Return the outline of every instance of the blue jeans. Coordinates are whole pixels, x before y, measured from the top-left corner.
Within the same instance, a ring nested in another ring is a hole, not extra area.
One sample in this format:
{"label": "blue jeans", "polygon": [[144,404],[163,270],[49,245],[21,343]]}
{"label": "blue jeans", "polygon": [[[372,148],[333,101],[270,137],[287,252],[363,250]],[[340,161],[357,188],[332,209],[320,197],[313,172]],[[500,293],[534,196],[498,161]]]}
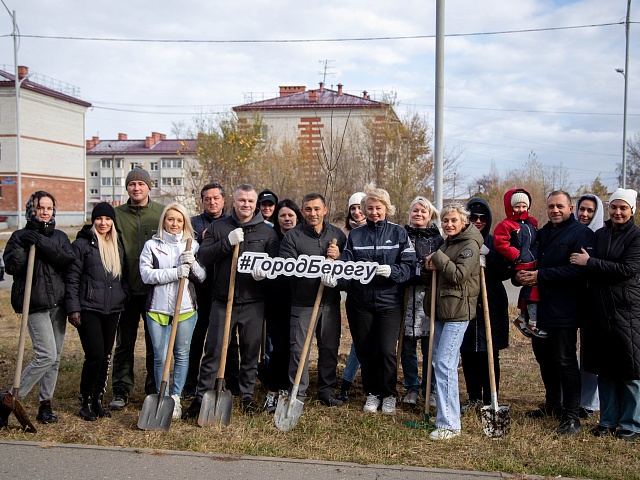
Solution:
{"label": "blue jeans", "polygon": [[640,433],[640,380],[620,380],[600,375],[598,377],[598,385],[600,401],[600,426],[612,428],[620,427],[620,429],[629,430],[636,433]]}
{"label": "blue jeans", "polygon": [[[598,376],[583,370],[583,349],[580,345],[579,354],[580,371],[581,381],[581,392],[580,407],[597,412],[600,408],[599,404],[598,383]],[[579,333],[580,337],[580,343],[582,344],[583,329],[580,329]]]}
{"label": "blue jeans", "polygon": [[[197,311],[192,316],[178,323],[175,341],[173,350],[174,364],[173,382],[171,389],[171,395],[176,395],[180,396],[185,383],[189,364],[189,356],[191,340],[197,319]],[[153,346],[154,356],[154,373],[156,384],[156,392],[160,394],[159,390],[162,379],[169,340],[171,332],[171,324],[166,326],[160,324],[146,314],[146,322]],[[168,385],[163,395],[168,395]]]}
{"label": "blue jeans", "polygon": [[354,381],[358,371],[360,368],[360,363],[356,355],[354,342],[352,342],[350,351],[342,377],[342,380],[351,383]]}
{"label": "blue jeans", "polygon": [[435,321],[433,367],[436,381],[436,398],[437,408],[436,427],[449,430],[461,430],[458,379],[458,368],[460,353],[460,348],[469,322],[445,322]]}
{"label": "blue jeans", "polygon": [[38,397],[40,401],[51,400],[55,390],[66,328],[66,313],[63,306],[58,306],[48,310],[29,313],[28,322],[28,329],[31,339],[34,352],[34,357],[21,374],[19,397],[24,398],[36,383],[39,383]]}
{"label": "blue jeans", "polygon": [[[407,392],[412,391],[418,393],[422,390],[423,396],[426,392],[426,376],[427,372],[425,368],[425,361],[428,356],[428,351],[429,337],[415,337],[403,336],[401,352],[401,361],[404,378],[404,386]],[[423,375],[422,382],[418,377],[418,356],[416,351],[418,342],[420,343],[423,362]],[[432,388],[432,393],[436,390]]]}

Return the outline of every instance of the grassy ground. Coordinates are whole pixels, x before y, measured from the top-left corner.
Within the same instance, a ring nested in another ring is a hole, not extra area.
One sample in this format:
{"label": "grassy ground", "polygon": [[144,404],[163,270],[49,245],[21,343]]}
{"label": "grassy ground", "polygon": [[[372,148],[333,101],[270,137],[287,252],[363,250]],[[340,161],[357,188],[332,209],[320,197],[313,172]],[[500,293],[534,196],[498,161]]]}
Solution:
{"label": "grassy ground", "polygon": [[[422,405],[413,411],[400,406],[395,417],[363,414],[364,395],[355,387],[348,406],[330,409],[311,399],[305,406],[303,414],[296,428],[284,434],[275,428],[272,416],[263,413],[252,417],[244,415],[235,404],[230,425],[225,428],[200,428],[193,422],[174,421],[169,432],[148,432],[137,430],[136,425],[144,395],[138,387],[130,404],[123,412],[115,412],[113,418],[90,423],[82,421],[76,414],[79,407],[77,399],[82,353],[77,333],[71,326],[68,330],[55,399],[55,410],[61,421],[53,425],[38,425],[39,431],[34,435],[23,433],[12,416],[9,429],[0,431],[2,439],[150,448],[308,459],[418,466],[424,467],[506,472],[522,477],[524,473],[555,477],[561,476],[612,479],[640,478],[640,442],[625,442],[611,438],[595,438],[587,431],[597,423],[597,418],[585,421],[585,433],[569,439],[559,439],[553,433],[557,424],[554,420],[531,420],[524,417],[524,412],[535,407],[543,398],[543,388],[529,342],[517,333],[513,333],[510,347],[501,354],[502,377],[500,405],[510,405],[512,432],[503,440],[495,441],[483,435],[480,417],[471,412],[463,415],[463,435],[453,440],[438,443],[428,440],[428,430],[407,428],[404,422],[422,419]],[[12,384],[20,318],[10,309],[8,292],[0,292],[0,389]],[[344,367],[350,344],[348,329],[344,328],[340,355],[339,374]],[[33,421],[38,407],[35,390],[23,402]],[[137,355],[137,379],[141,378],[143,340],[139,339]],[[261,402],[266,392],[258,386],[255,397]],[[31,359],[30,345],[28,341],[25,365]],[[311,371],[313,385],[315,364],[312,358]],[[465,392],[461,374],[461,392]],[[399,390],[404,394],[400,378]]]}

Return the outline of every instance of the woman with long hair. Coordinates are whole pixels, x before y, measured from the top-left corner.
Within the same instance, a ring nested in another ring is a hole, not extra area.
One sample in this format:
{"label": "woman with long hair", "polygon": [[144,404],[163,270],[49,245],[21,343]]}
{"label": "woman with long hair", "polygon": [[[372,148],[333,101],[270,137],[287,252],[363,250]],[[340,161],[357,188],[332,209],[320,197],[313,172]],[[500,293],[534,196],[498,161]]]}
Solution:
{"label": "woman with long hair", "polygon": [[[174,368],[171,395],[175,403],[173,419],[181,418],[182,410],[180,400],[188,369],[191,339],[197,318],[195,288],[192,282],[202,282],[206,276],[206,270],[195,260],[200,245],[194,240],[191,251],[186,251],[187,239],[195,236],[185,207],[178,203],[171,203],[165,207],[160,217],[157,234],[145,243],[140,258],[140,270],[142,281],[152,287],[148,294],[146,309],[146,320],[154,351],[154,371],[157,393],[164,396],[166,392],[159,392],[170,335],[172,322],[177,320],[178,324],[173,353],[174,359]],[[181,278],[187,278],[184,287],[179,318],[174,318],[179,284]]]}
{"label": "woman with long hair", "polygon": [[99,417],[111,417],[110,413],[103,408],[102,401],[106,387],[111,354],[115,340],[117,324],[127,298],[127,289],[123,275],[124,257],[124,250],[115,227],[115,209],[108,203],[104,202],[96,205],[92,210],[91,224],[83,226],[72,245],[76,258],[68,269],[65,301],[69,321],[78,331],[85,357],[83,365],[80,384],[81,404],[79,416],[86,421],[94,421]]}

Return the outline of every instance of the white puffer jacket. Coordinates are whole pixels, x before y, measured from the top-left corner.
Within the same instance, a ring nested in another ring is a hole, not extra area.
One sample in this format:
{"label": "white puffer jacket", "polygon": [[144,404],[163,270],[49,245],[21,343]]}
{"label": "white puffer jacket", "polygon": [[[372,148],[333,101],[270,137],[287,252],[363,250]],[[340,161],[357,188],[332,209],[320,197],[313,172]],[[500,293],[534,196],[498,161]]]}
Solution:
{"label": "white puffer jacket", "polygon": [[[177,268],[180,264],[180,256],[186,248],[186,241],[183,237],[182,233],[177,235],[168,233],[164,230],[162,238],[157,234],[146,242],[141,253],[139,265],[142,281],[152,287],[148,294],[146,306],[146,311],[170,315],[174,314],[179,281]],[[206,271],[196,260],[193,264],[188,278],[185,283],[180,311],[182,313],[196,311],[196,293],[192,282],[200,283],[206,278]],[[195,240],[192,244],[192,250],[196,256],[200,245]]]}

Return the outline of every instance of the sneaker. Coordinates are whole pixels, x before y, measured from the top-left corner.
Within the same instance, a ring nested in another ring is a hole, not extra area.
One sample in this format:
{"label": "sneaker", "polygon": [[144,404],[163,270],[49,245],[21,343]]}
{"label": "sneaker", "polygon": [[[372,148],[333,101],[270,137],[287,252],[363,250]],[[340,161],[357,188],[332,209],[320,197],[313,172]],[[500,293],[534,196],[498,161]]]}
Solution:
{"label": "sneaker", "polygon": [[482,400],[474,399],[470,399],[467,403],[461,406],[460,410],[461,414],[463,414],[467,411],[473,411],[477,413],[484,406],[484,402]]}
{"label": "sneaker", "polygon": [[200,413],[201,405],[201,401],[196,396],[186,411],[182,414],[182,419],[185,420],[193,418],[198,418]]}
{"label": "sneaker", "polygon": [[253,415],[259,412],[260,408],[252,401],[254,400],[242,400],[241,403],[241,408],[242,412],[248,415]]}
{"label": "sneaker", "polygon": [[450,430],[438,427],[433,431],[429,434],[430,440],[447,440],[452,439],[461,435],[461,430]]}
{"label": "sneaker", "polygon": [[383,399],[382,406],[382,413],[386,415],[395,415],[396,413],[396,397],[394,396],[388,396]]}
{"label": "sneaker", "polygon": [[263,410],[267,412],[268,414],[272,414],[275,413],[277,406],[278,401],[278,397],[277,394],[269,392],[267,395],[263,406]]}
{"label": "sneaker", "polygon": [[598,437],[602,437],[613,436],[616,434],[616,427],[607,427],[599,425],[597,425],[597,426],[593,428],[591,432],[594,436]]}
{"label": "sneaker", "polygon": [[119,392],[114,394],[114,396],[112,400],[109,405],[109,409],[117,411],[124,409],[129,402],[127,393]]}
{"label": "sneaker", "polygon": [[403,400],[403,403],[411,405],[416,405],[418,400],[418,394],[419,393],[412,390],[407,393],[407,394]]}
{"label": "sneaker", "polygon": [[340,400],[332,395],[333,396],[331,396],[327,398],[319,398],[319,401],[326,406],[333,407],[338,407],[343,405],[345,403],[341,400]]}
{"label": "sneaker", "polygon": [[172,419],[175,420],[180,419],[182,416],[182,409],[180,397],[179,395],[173,394],[175,395],[171,395],[171,397],[174,401],[174,408],[172,416]]}
{"label": "sneaker", "polygon": [[534,336],[538,338],[548,338],[548,334],[545,330],[540,329],[535,325],[529,324],[528,322],[527,327],[530,333]]}
{"label": "sneaker", "polygon": [[567,437],[571,437],[576,435],[582,432],[583,428],[579,420],[566,420],[557,428],[556,433],[560,436]]}
{"label": "sneaker", "polygon": [[376,413],[381,404],[381,400],[379,399],[377,395],[372,394],[368,394],[370,395],[367,395],[365,404],[363,408],[364,412]]}
{"label": "sneaker", "polygon": [[58,416],[53,413],[50,400],[46,400],[40,402],[38,413],[36,416],[36,420],[43,424],[54,423],[58,422]]}
{"label": "sneaker", "polygon": [[513,320],[513,323],[518,329],[525,337],[530,338],[533,336],[531,331],[530,331],[528,327],[528,323],[526,321],[522,316],[519,316]]}
{"label": "sneaker", "polygon": [[562,406],[553,407],[549,407],[544,403],[540,403],[538,409],[525,412],[525,417],[534,419],[538,419],[548,417],[561,418],[562,414]]}

